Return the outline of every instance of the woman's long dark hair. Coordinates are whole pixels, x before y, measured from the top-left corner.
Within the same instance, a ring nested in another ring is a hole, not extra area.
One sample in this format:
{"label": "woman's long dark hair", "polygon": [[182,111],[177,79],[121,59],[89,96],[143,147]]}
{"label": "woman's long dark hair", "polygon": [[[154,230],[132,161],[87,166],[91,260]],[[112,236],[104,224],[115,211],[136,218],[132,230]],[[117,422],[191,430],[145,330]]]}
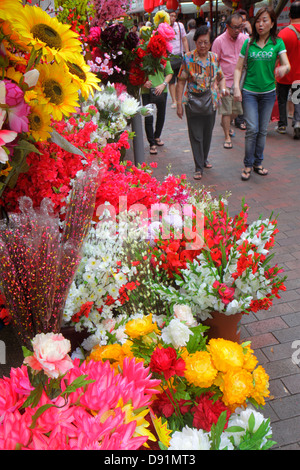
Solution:
{"label": "woman's long dark hair", "polygon": [[254,40],[257,41],[259,40],[259,35],[256,29],[256,24],[259,18],[262,14],[266,12],[270,17],[272,22],[274,23],[272,28],[271,28],[269,36],[266,41],[267,42],[270,36],[273,43],[276,44],[277,32],[277,17],[275,11],[270,7],[261,7],[263,8],[259,9],[255,16],[253,24],[253,29],[251,42],[252,44]]}

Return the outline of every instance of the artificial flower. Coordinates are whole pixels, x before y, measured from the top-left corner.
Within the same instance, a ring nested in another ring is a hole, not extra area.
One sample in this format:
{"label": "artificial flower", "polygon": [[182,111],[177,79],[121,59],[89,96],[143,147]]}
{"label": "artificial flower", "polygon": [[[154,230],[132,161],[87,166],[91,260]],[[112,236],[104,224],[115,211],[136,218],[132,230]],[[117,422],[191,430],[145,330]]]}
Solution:
{"label": "artificial flower", "polygon": [[242,368],[244,364],[244,354],[242,346],[237,343],[220,338],[217,339],[213,338],[209,340],[208,347],[213,363],[216,369],[220,371],[225,372],[236,369]]}
{"label": "artificial flower", "polygon": [[74,54],[73,59],[66,62],[68,70],[72,77],[73,82],[78,86],[84,99],[86,99],[91,95],[93,96],[95,90],[100,90],[99,84],[100,80],[96,76],[95,74],[90,71],[90,68],[87,64],[82,55],[78,53],[79,54]]}
{"label": "artificial flower", "polygon": [[175,431],[172,435],[170,442],[170,446],[169,446],[168,450],[177,450],[181,451],[186,450],[210,450],[211,445],[209,435],[202,430],[195,429],[190,427],[186,425],[181,431]]}
{"label": "artificial flower", "polygon": [[167,344],[172,344],[176,348],[180,348],[186,346],[186,345],[193,333],[188,326],[183,323],[180,319],[176,318],[172,319],[168,326],[163,328],[161,334],[163,341]]}
{"label": "artificial flower", "polygon": [[127,335],[131,338],[140,338],[149,334],[153,332],[159,334],[159,331],[156,322],[152,322],[152,314],[151,314],[147,316],[143,316],[142,318],[138,318],[131,320],[126,324],[126,328],[125,331]]}
{"label": "artificial flower", "polygon": [[30,105],[30,112],[28,116],[29,124],[29,131],[33,138],[37,141],[46,141],[50,137],[52,130],[51,121],[51,117],[46,111],[46,106],[33,104],[34,105]]}
{"label": "artificial flower", "polygon": [[247,398],[251,398],[253,391],[253,379],[252,374],[248,371],[244,369],[231,369],[226,372],[222,377],[222,382],[220,385],[220,389],[222,390],[223,394],[222,400],[225,404],[227,406],[234,409],[238,406],[242,406],[246,402]]}
{"label": "artificial flower", "polygon": [[159,27],[160,24],[165,24],[163,23],[170,24],[170,18],[169,13],[164,10],[158,10],[154,16],[153,21],[155,27]]}
{"label": "artificial flower", "polygon": [[72,31],[69,25],[65,25],[59,22],[56,17],[52,17],[44,11],[40,7],[36,6],[25,5],[24,7],[15,12],[14,27],[23,38],[27,46],[33,46],[37,52],[41,51],[44,58],[50,62],[54,59],[58,64],[63,60],[72,60],[75,53],[80,52],[80,42],[77,34]]}
{"label": "artificial flower", "polygon": [[178,358],[176,350],[172,347],[162,348],[157,347],[154,351],[151,357],[150,364],[150,369],[154,372],[160,375],[163,375],[166,380],[169,380],[173,375],[183,376],[185,368],[185,363],[182,358]]}
{"label": "artificial flower", "polygon": [[185,358],[186,368],[184,374],[186,379],[189,383],[199,387],[207,388],[213,385],[218,373],[217,369],[215,368],[209,353],[205,351],[198,351],[190,355]]}
{"label": "artificial flower", "polygon": [[45,105],[48,113],[52,115],[55,120],[62,120],[63,115],[67,116],[73,112],[78,104],[78,88],[72,83],[70,74],[65,73],[64,65],[52,64],[42,64],[37,67],[40,74],[36,89],[39,90],[39,97],[42,101],[41,104]]}

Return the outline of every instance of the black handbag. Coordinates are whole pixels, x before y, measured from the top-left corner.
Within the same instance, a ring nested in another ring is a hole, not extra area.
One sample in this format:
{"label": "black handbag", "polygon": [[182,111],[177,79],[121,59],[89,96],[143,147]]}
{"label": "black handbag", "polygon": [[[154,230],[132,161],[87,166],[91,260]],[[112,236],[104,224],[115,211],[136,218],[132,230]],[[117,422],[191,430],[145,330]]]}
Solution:
{"label": "black handbag", "polygon": [[187,96],[188,100],[186,106],[190,114],[205,115],[209,115],[214,113],[211,90],[208,89],[203,92],[196,92],[188,91]]}
{"label": "black handbag", "polygon": [[155,92],[155,88],[151,88],[150,91],[150,103],[154,104],[158,104],[163,102],[165,98],[164,97],[164,92],[163,92],[160,94],[156,94]]}
{"label": "black handbag", "polygon": [[188,90],[187,94],[187,98],[186,109],[190,114],[205,115],[210,115],[214,113],[214,109],[213,104],[211,88],[211,55],[210,58],[210,76],[209,87],[202,92],[196,92]]}

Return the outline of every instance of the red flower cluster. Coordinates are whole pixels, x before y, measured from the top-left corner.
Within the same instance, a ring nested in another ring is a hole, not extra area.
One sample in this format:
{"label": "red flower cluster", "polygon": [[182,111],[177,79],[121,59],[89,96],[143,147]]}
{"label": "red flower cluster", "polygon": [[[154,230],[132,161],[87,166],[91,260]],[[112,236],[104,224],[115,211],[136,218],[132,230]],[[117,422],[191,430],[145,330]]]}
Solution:
{"label": "red flower cluster", "polygon": [[224,428],[225,430],[228,425],[228,421],[231,413],[221,400],[213,400],[213,393],[209,392],[203,394],[196,398],[198,404],[190,409],[193,416],[193,427],[198,429],[202,429],[208,432],[211,430],[212,424],[217,424],[219,418],[222,412],[226,411],[227,417],[226,424]]}
{"label": "red flower cluster", "polygon": [[171,347],[165,348],[161,348],[157,347],[154,351],[151,357],[150,365],[150,369],[154,372],[160,375],[163,375],[166,380],[170,379],[174,375],[180,376],[184,376],[185,363],[183,359],[177,357],[177,353],[175,349]]}
{"label": "red flower cluster", "polygon": [[90,302],[88,301],[82,305],[79,311],[72,316],[72,320],[74,323],[78,323],[83,315],[84,316],[85,316],[87,319],[93,306],[94,302],[90,301]]}
{"label": "red flower cluster", "polygon": [[166,58],[167,56],[167,44],[166,40],[161,34],[157,33],[151,37],[147,46],[147,53],[151,54],[153,57],[160,58]]}

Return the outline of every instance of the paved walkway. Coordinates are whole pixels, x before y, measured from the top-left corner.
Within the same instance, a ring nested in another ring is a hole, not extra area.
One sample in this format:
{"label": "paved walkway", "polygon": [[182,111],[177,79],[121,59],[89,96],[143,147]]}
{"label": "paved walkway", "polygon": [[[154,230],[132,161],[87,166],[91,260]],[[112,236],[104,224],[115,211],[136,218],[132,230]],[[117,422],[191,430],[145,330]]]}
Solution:
{"label": "paved walkway", "polygon": [[[284,268],[288,278],[286,283],[287,291],[283,293],[281,299],[276,299],[272,308],[268,311],[262,311],[255,315],[251,315],[243,318],[242,339],[250,340],[260,363],[270,376],[270,388],[271,396],[264,410],[264,414],[271,419],[274,439],[277,443],[276,448],[282,450],[300,449],[300,367],[292,362],[293,352],[300,360],[300,245],[299,241],[300,229],[300,142],[292,139],[292,130],[290,125],[287,135],[279,135],[274,131],[275,123],[270,123],[265,154],[265,165],[271,173],[265,178],[254,174],[248,182],[240,181],[244,144],[244,132],[237,129],[233,142],[234,146],[232,150],[223,149],[223,134],[218,116],[214,131],[211,149],[211,162],[215,167],[206,171],[201,183],[212,190],[216,195],[231,191],[232,195],[229,200],[229,208],[231,216],[239,211],[243,196],[250,207],[250,221],[254,220],[261,214],[267,218],[273,210],[278,217],[280,233],[276,237],[276,255],[274,261]],[[158,168],[154,170],[154,176],[161,179],[167,174],[166,168],[171,165],[172,173],[178,175],[184,173],[192,184],[199,184],[192,179],[194,166],[188,138],[185,117],[182,121],[178,119],[175,111],[168,106],[166,123],[162,137],[166,146],[159,148],[157,156],[150,156],[147,143],[145,140],[145,153],[147,162],[158,161]],[[7,327],[0,331],[0,339],[6,342],[7,365],[0,365],[0,376],[9,374],[10,367],[18,367],[20,363],[20,348],[11,328]],[[296,349],[291,348],[294,341],[299,341]]]}

